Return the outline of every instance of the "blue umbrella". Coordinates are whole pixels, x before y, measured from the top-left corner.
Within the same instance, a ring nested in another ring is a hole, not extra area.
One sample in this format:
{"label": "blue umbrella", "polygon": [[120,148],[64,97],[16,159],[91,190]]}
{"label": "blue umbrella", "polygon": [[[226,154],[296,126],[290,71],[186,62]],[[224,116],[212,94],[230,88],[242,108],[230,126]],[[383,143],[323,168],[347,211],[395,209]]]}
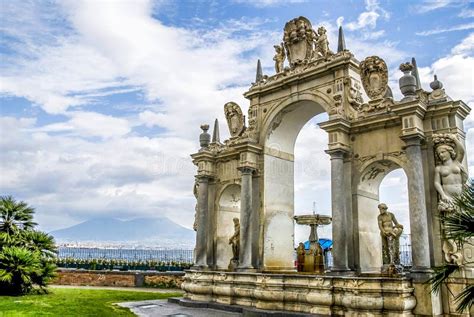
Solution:
{"label": "blue umbrella", "polygon": [[[322,238],[320,240],[319,238],[319,243],[324,252],[331,248],[333,243],[332,240],[328,239]],[[310,246],[310,241],[306,241],[305,243],[304,241],[305,250],[309,250]]]}

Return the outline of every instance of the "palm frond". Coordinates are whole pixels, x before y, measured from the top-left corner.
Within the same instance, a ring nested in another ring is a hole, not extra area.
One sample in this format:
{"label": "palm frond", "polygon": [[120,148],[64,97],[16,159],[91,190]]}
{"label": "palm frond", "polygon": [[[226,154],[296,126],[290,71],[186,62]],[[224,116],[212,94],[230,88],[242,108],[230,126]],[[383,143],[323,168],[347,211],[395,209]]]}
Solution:
{"label": "palm frond", "polygon": [[456,212],[444,215],[441,219],[445,229],[445,237],[448,239],[453,239],[457,241],[463,242],[467,242],[474,234],[474,215],[471,210],[464,209],[460,209]]}
{"label": "palm frond", "polygon": [[459,271],[460,267],[458,265],[454,264],[447,264],[442,266],[434,268],[434,274],[427,282],[431,284],[431,292],[435,294],[438,294],[440,289],[444,282],[448,279],[451,274],[457,271]]}
{"label": "palm frond", "polygon": [[466,311],[470,310],[474,303],[474,285],[470,285],[466,288],[460,293],[455,297],[455,302],[457,302],[457,311],[459,312]]}

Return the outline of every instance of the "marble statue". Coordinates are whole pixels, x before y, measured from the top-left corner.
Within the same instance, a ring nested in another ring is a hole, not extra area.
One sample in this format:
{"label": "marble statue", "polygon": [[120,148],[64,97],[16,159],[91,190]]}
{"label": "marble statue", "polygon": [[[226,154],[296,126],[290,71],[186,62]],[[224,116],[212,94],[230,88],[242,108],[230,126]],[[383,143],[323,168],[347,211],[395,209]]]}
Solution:
{"label": "marble statue", "polygon": [[283,68],[285,58],[285,54],[284,47],[283,43],[280,45],[274,45],[275,50],[275,54],[273,59],[275,62],[275,70],[277,74],[283,71],[284,66]]}
{"label": "marble statue", "polygon": [[233,102],[229,102],[224,105],[224,110],[228,125],[231,137],[238,137],[243,133],[245,129],[244,118],[243,114],[239,105]]}
{"label": "marble statue", "polygon": [[196,201],[194,218],[193,229],[194,231],[198,231],[197,230],[198,224],[197,226],[198,220],[197,222],[198,214],[198,197],[199,187],[199,183],[196,179],[193,188],[193,193],[195,197]]}
{"label": "marble statue", "polygon": [[305,254],[305,248],[304,243],[300,242],[296,250],[297,254],[297,270],[298,272],[302,272],[304,268]]}
{"label": "marble statue", "polygon": [[331,53],[329,49],[329,44],[326,33],[326,29],[322,26],[321,25],[318,29],[317,33],[316,42],[316,53],[321,55],[321,56],[325,57]]}
{"label": "marble statue", "polygon": [[377,218],[382,240],[382,247],[383,265],[400,265],[399,239],[403,231],[403,226],[399,224],[395,217],[393,213],[388,212],[388,208],[386,204],[382,203],[378,205],[380,213]]}
{"label": "marble statue", "polygon": [[462,163],[465,151],[463,146],[453,134],[435,134],[433,137],[437,159],[438,157],[439,163],[435,169],[435,176],[434,185],[439,195],[438,209],[442,212],[450,212],[454,211],[453,197],[461,193],[463,186],[467,182],[468,175],[466,170]]}
{"label": "marble statue", "polygon": [[[442,213],[450,213],[455,212],[454,197],[461,193],[464,185],[468,179],[468,175],[466,170],[462,163],[465,151],[463,146],[454,134],[434,134],[433,139],[437,158],[439,163],[435,169],[435,176],[434,185],[439,195],[438,206],[438,210]],[[463,261],[463,256],[459,246],[454,240],[443,238],[443,243],[442,248],[445,259],[448,263],[454,263],[461,265]]]}
{"label": "marble statue", "polygon": [[232,250],[233,256],[230,261],[229,266],[229,270],[231,270],[235,269],[238,265],[240,249],[240,224],[239,219],[235,217],[234,219],[233,217],[234,229],[234,233],[229,239],[229,243],[232,247]]}

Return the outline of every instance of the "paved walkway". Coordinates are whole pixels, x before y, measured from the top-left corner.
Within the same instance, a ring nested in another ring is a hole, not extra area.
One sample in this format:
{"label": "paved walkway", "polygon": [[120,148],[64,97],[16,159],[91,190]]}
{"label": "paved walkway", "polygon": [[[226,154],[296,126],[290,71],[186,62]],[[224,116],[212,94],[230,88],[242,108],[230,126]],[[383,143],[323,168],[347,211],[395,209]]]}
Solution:
{"label": "paved walkway", "polygon": [[166,300],[146,300],[148,301],[130,302],[120,303],[117,305],[129,308],[133,313],[140,317],[165,317],[163,316],[172,317],[233,317],[242,316],[242,313],[229,312],[205,308],[196,308],[184,307],[174,303],[170,303]]}
{"label": "paved walkway", "polygon": [[91,289],[110,290],[131,291],[147,292],[160,293],[185,293],[180,289],[166,289],[156,288],[124,287],[118,287],[96,286],[85,286],[65,285],[50,285],[51,288],[72,288]]}

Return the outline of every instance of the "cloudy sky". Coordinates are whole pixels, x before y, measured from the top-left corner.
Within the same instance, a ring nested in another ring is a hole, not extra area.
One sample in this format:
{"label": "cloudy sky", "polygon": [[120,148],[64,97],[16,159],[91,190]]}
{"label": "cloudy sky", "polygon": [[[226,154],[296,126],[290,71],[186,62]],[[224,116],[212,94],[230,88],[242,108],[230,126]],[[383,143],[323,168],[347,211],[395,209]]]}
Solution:
{"label": "cloudy sky", "polygon": [[[52,230],[72,225],[91,218],[111,215],[124,219],[140,217],[166,216],[187,227],[192,227],[195,200],[192,194],[194,168],[189,157],[198,147],[199,125],[220,118],[223,138],[229,136],[224,121],[223,104],[234,100],[246,111],[249,105],[242,95],[254,79],[257,59],[261,59],[265,74],[273,74],[273,45],[281,42],[284,22],[301,15],[308,17],[314,26],[323,25],[327,28],[332,51],[336,49],[338,24],[344,27],[347,47],[361,60],[370,55],[380,55],[389,65],[390,84],[396,96],[400,96],[397,82],[401,74],[396,67],[416,56],[424,89],[428,90],[432,76],[436,73],[453,99],[462,99],[473,107],[474,39],[474,5],[468,1],[392,1],[217,0],[144,1],[140,0],[48,1],[23,1],[1,0],[0,11],[0,164],[0,193],[12,195],[36,207],[38,221],[44,230]],[[322,116],[310,121],[301,132],[296,147],[296,207],[298,214],[311,210],[315,200],[317,212],[329,213],[329,159],[324,152],[328,138],[316,125]],[[381,196],[403,219],[407,218],[406,180],[403,172],[394,172],[383,181]],[[474,169],[474,122],[472,114],[466,121],[471,177]]]}

